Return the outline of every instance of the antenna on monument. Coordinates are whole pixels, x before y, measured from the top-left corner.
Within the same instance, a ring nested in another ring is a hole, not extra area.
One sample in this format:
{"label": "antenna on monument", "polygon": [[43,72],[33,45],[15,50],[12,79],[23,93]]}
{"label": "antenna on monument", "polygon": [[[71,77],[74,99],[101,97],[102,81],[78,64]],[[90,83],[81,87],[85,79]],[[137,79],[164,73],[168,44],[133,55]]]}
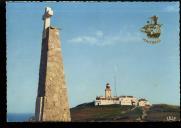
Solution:
{"label": "antenna on monument", "polygon": [[114,82],[115,94],[116,98],[117,96],[117,92],[116,88],[117,82],[116,75],[117,67],[115,65],[114,70]]}

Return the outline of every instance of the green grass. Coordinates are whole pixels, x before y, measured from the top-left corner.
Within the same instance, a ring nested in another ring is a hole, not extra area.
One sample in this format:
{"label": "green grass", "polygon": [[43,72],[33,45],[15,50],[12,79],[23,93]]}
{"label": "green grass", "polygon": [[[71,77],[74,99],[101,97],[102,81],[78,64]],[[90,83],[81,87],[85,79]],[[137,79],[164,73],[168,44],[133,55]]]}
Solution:
{"label": "green grass", "polygon": [[[93,121],[103,121],[114,122],[112,121],[125,122],[130,121],[134,122],[142,115],[142,111],[143,112],[141,107],[138,107],[132,111],[130,110],[134,107],[132,106],[128,106],[114,105],[98,106],[94,106],[93,102],[89,103],[82,104],[76,107],[71,109],[71,115],[72,121],[79,121],[83,122],[88,121],[86,122]],[[147,116],[144,120],[145,121],[166,121],[166,117],[170,115],[176,116],[177,120],[181,119],[180,118],[180,107],[178,106],[167,105],[163,104],[158,104],[160,105],[153,105],[147,112],[148,115]]]}
{"label": "green grass", "polygon": [[[134,106],[126,106],[114,105],[98,106],[93,106],[89,104],[83,104],[78,106],[73,109],[71,109],[71,112],[73,120],[77,121],[80,120],[85,121],[89,121],[93,120],[95,121],[108,120],[112,120],[116,117],[121,117],[123,116],[130,111],[133,107]],[[136,115],[134,114],[138,113],[138,109],[135,109],[135,113],[132,115]],[[130,115],[125,115],[128,116]]]}

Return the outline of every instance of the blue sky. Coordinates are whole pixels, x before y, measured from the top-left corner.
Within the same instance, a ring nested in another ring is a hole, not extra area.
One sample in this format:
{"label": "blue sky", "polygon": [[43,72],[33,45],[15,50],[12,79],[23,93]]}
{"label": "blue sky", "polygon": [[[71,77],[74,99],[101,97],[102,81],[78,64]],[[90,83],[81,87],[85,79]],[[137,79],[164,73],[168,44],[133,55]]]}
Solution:
{"label": "blue sky", "polygon": [[[117,91],[117,95],[132,95],[138,98],[147,98],[152,104],[161,103],[180,105],[179,84],[180,79],[179,68],[179,2],[173,2],[90,2],[38,2],[8,2],[7,5],[7,113],[33,113],[35,108],[35,102],[37,93],[41,46],[43,25],[42,16],[44,12],[44,7],[49,6],[55,11],[50,23],[54,26],[62,29],[60,32],[60,39],[62,43],[62,50],[64,67],[70,107],[73,107],[81,103],[93,101],[97,95],[104,95],[105,85],[108,81],[111,85],[113,95],[115,95],[114,86],[116,85]],[[161,36],[161,42],[152,46],[142,40],[146,36],[138,30],[145,24],[149,17],[157,14],[159,18],[159,22],[163,24]],[[116,84],[113,77],[116,76]]]}

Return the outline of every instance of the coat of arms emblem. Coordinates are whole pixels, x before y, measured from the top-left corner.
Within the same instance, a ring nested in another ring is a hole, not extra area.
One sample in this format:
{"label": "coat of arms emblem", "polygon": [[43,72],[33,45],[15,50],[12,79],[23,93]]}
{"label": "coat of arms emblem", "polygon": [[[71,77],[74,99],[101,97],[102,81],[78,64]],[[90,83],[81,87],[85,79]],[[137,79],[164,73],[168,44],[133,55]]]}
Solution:
{"label": "coat of arms emblem", "polygon": [[141,28],[141,32],[143,32],[147,35],[147,39],[144,38],[143,40],[148,43],[153,44],[160,42],[160,38],[159,38],[161,34],[161,27],[162,25],[158,23],[158,18],[157,16],[153,16],[149,18],[152,20],[148,21],[147,20],[147,24]]}

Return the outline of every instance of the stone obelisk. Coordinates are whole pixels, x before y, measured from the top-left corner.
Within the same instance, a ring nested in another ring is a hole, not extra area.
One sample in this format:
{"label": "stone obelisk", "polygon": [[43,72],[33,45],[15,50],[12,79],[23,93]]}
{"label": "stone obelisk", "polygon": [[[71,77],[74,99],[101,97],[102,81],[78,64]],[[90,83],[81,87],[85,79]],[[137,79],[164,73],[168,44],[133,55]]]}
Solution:
{"label": "stone obelisk", "polygon": [[42,44],[41,57],[40,63],[38,92],[36,102],[35,117],[36,121],[71,121],[70,115],[70,111],[68,101],[67,89],[64,76],[64,72],[62,58],[61,49],[61,45],[59,37],[59,30],[56,28],[50,26],[50,19],[53,14],[53,12],[50,7],[45,7],[45,12],[43,16],[44,23],[43,34]]}

